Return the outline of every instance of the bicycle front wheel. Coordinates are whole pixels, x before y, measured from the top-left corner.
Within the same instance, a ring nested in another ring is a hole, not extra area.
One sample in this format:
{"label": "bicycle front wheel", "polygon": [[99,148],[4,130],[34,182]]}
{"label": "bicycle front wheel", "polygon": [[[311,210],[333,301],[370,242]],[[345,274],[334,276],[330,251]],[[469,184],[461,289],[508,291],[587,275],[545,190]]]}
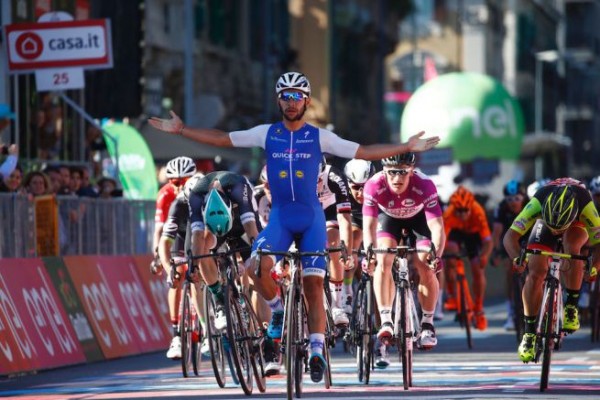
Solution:
{"label": "bicycle front wheel", "polygon": [[555,326],[554,321],[557,316],[556,303],[557,300],[556,295],[557,290],[552,283],[544,287],[547,292],[546,300],[541,309],[539,318],[543,318],[542,330],[543,350],[542,354],[543,358],[540,385],[540,391],[543,392],[548,386],[549,377],[552,352],[554,345],[554,335],[559,333],[554,331]]}
{"label": "bicycle front wheel", "polygon": [[400,328],[398,336],[399,345],[403,376],[403,385],[405,390],[408,390],[411,384],[412,370],[413,333],[411,326],[411,309],[412,311],[411,297],[412,293],[408,287],[403,287],[398,290],[400,295],[398,298],[400,302]]}
{"label": "bicycle front wheel", "polygon": [[459,314],[459,318],[460,322],[465,328],[466,337],[468,348],[472,349],[473,345],[472,343],[471,326],[473,319],[473,310],[471,310],[470,305],[467,299],[468,283],[464,275],[459,275],[457,278],[457,285],[459,293],[459,308],[460,306]]}
{"label": "bicycle front wheel", "polygon": [[192,368],[193,348],[194,344],[192,338],[193,325],[191,307],[191,290],[189,281],[185,281],[181,290],[181,298],[179,310],[179,328],[181,339],[181,349],[182,355],[181,360],[182,372],[184,377],[188,377]]}
{"label": "bicycle front wheel", "polygon": [[225,295],[225,310],[227,321],[227,336],[229,340],[230,348],[230,352],[235,368],[239,383],[246,395],[251,395],[253,390],[253,380],[252,359],[248,342],[249,338],[246,329],[248,323],[242,316],[242,312],[240,303],[241,297],[237,296],[232,287],[228,285],[224,287]]}
{"label": "bicycle front wheel", "polygon": [[217,331],[214,325],[215,313],[215,304],[213,296],[209,290],[204,290],[204,313],[206,321],[206,330],[205,334],[208,341],[212,368],[218,385],[219,387],[224,388],[226,383],[225,360],[227,356],[223,346],[223,338],[222,333]]}
{"label": "bicycle front wheel", "polygon": [[240,296],[243,299],[245,306],[243,310],[246,313],[248,322],[247,331],[250,341],[251,363],[257,387],[261,393],[266,392],[266,378],[264,360],[263,356],[264,352],[264,337],[262,328],[248,298],[244,293]]}

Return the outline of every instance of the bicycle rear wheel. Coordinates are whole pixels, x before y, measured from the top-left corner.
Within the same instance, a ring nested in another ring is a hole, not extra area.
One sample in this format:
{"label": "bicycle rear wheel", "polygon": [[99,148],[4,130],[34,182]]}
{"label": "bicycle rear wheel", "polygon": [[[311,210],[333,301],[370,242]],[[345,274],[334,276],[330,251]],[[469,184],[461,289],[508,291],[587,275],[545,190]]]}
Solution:
{"label": "bicycle rear wheel", "polygon": [[411,312],[412,306],[410,297],[412,294],[409,287],[404,286],[399,289],[400,313],[400,329],[398,333],[398,337],[401,361],[402,365],[403,383],[404,389],[408,390],[411,385],[412,369],[412,355],[413,347],[411,323]]}
{"label": "bicycle rear wheel", "polygon": [[215,312],[215,303],[212,295],[209,290],[204,290],[204,313],[206,321],[206,337],[208,341],[212,368],[218,385],[222,388],[224,388],[226,383],[225,360],[227,357],[226,352],[223,347],[222,333],[217,331],[214,326]]}
{"label": "bicycle rear wheel", "polygon": [[250,352],[248,332],[246,331],[247,323],[242,316],[240,301],[241,297],[237,296],[231,286],[228,285],[223,288],[225,292],[225,312],[227,320],[227,336],[229,340],[230,348],[230,352],[240,385],[246,395],[251,395],[253,390],[253,379],[252,358]]}
{"label": "bicycle rear wheel", "polygon": [[548,293],[545,304],[542,305],[540,314],[540,318],[545,318],[543,326],[542,336],[543,344],[543,358],[540,385],[540,391],[543,392],[548,386],[549,377],[552,352],[554,345],[554,335],[559,332],[554,332],[554,320],[556,317],[556,297],[557,291],[553,284],[550,284],[544,287]]}
{"label": "bicycle rear wheel", "polygon": [[590,314],[591,336],[591,341],[596,342],[600,341],[600,280],[596,280],[598,281],[593,282],[593,287],[590,291],[590,301],[589,306]]}
{"label": "bicycle rear wheel", "polygon": [[181,353],[182,351],[181,363],[183,376],[187,378],[190,374],[192,368],[193,348],[194,344],[192,338],[193,325],[191,307],[191,290],[189,281],[185,281],[181,290],[181,298],[179,310],[179,330],[181,338]]}
{"label": "bicycle rear wheel", "polygon": [[471,330],[472,326],[471,326],[473,318],[472,317],[472,310],[471,310],[467,300],[468,283],[464,275],[460,274],[457,277],[458,288],[459,294],[459,302],[460,312],[459,319],[461,324],[465,329],[467,344],[469,349],[472,349],[473,346],[472,341]]}
{"label": "bicycle rear wheel", "polygon": [[363,295],[364,299],[364,304],[363,317],[364,323],[363,328],[361,331],[364,356],[363,357],[364,381],[365,384],[369,384],[370,378],[370,373],[373,367],[374,360],[373,359],[373,350],[374,346],[373,331],[374,322],[373,318],[374,308],[374,295],[372,291],[372,281],[369,280],[365,286],[365,290]]}

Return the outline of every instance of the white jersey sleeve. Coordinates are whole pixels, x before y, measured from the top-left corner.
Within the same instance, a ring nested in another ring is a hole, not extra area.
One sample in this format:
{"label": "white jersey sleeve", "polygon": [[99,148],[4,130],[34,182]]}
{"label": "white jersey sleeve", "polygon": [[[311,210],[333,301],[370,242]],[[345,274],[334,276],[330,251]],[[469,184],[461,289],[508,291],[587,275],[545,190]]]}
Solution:
{"label": "white jersey sleeve", "polygon": [[354,158],[359,147],[358,143],[343,139],[331,131],[321,128],[319,128],[320,143],[322,152],[323,152],[349,159]]}
{"label": "white jersey sleeve", "polygon": [[234,147],[260,147],[264,149],[266,140],[266,136],[271,124],[262,124],[254,127],[248,130],[234,131],[229,133],[230,138]]}

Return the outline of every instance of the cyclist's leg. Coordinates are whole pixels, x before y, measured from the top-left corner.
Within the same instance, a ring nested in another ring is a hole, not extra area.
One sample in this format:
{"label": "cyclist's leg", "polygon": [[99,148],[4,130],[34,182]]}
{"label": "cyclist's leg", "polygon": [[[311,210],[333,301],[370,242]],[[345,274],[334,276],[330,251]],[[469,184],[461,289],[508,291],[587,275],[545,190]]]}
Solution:
{"label": "cyclist's leg", "polygon": [[[523,288],[522,298],[523,302],[524,320],[525,324],[523,337],[518,349],[518,353],[521,360],[525,362],[531,361],[535,358],[536,322],[536,318],[541,306],[543,291],[543,286],[547,271],[547,257],[536,255],[530,255],[528,261],[528,273]],[[553,251],[557,243],[557,238],[547,229],[542,221],[538,220],[531,230],[532,232],[527,243],[527,248],[535,248],[549,251]]]}
{"label": "cyclist's leg", "polygon": [[[485,267],[481,260],[481,256],[483,244],[478,234],[471,234],[466,237],[464,242],[471,268],[472,278],[472,291],[474,302],[473,307],[476,329],[483,330],[487,329],[487,320],[484,313],[483,303],[484,301],[486,285]],[[487,245],[491,247],[491,241],[489,241]]]}
{"label": "cyclist's leg", "polygon": [[[377,264],[373,276],[373,288],[380,316],[381,326],[378,335],[378,339],[390,338],[393,334],[393,324],[392,311],[395,294],[395,285],[392,274],[392,265],[394,258],[394,254],[377,254]],[[396,239],[382,233],[377,236],[377,247],[382,248],[391,247],[395,247],[399,244]]]}
{"label": "cyclist's leg", "polygon": [[[569,267],[563,272],[565,289],[567,294],[565,302],[564,311],[563,329],[568,332],[573,332],[579,329],[580,323],[578,313],[578,309],[580,293],[584,273],[582,260],[569,260]],[[563,248],[566,253],[575,254],[580,254],[581,250],[588,240],[588,235],[584,227],[578,224],[574,224],[567,229],[563,236]]]}
{"label": "cyclist's leg", "polygon": [[[352,314],[352,305],[354,294],[353,285],[354,279],[357,269],[359,269],[359,259],[358,254],[353,253],[348,255],[353,258],[353,263],[354,267],[348,270],[344,271],[344,302],[345,300],[344,308],[347,314]],[[359,250],[362,242],[362,231],[361,227],[353,223],[352,228],[352,251]]]}
{"label": "cyclist's leg", "polygon": [[[256,277],[256,269],[253,263],[251,263],[248,273],[256,290],[262,297],[268,305],[271,312],[271,319],[267,333],[270,338],[277,340],[281,338],[283,322],[283,313],[284,311],[282,299],[278,291],[277,285],[271,275],[271,271],[276,262],[276,257],[270,256],[265,256],[260,258],[260,277]],[[273,208],[270,215],[270,220],[268,225],[258,236],[252,247],[253,255],[258,248],[276,251],[287,251],[293,240],[293,236],[291,232],[283,227],[279,208]],[[325,237],[321,243],[325,243]]]}
{"label": "cyclist's leg", "polygon": [[[343,293],[342,295],[343,286],[344,272],[343,267],[340,261],[340,252],[332,252],[330,255],[330,261],[328,266],[330,274],[329,279],[329,287],[331,294],[331,309],[333,318],[335,324],[348,324],[348,319],[343,309]],[[328,220],[326,225],[327,227],[327,248],[336,247],[340,246],[340,237],[339,226],[337,221]]]}
{"label": "cyclist's leg", "polygon": [[[326,361],[323,355],[325,340],[324,336],[326,324],[325,318],[323,282],[325,274],[326,262],[325,257],[303,257],[302,262],[304,281],[303,282],[306,300],[308,304],[308,323],[310,347],[310,353],[309,364],[311,371],[311,379],[315,382],[321,381],[327,367]],[[307,252],[324,251],[323,245],[326,240],[325,219],[323,213],[315,209],[312,213],[313,217],[311,223],[302,234],[298,250]]]}
{"label": "cyclist's leg", "polygon": [[[418,253],[418,256],[413,258],[415,266],[419,275],[418,298],[421,305],[422,312],[421,327],[421,333],[419,339],[419,346],[424,349],[429,349],[437,345],[437,339],[435,334],[434,321],[434,315],[439,293],[439,282],[434,271],[429,266],[426,261],[427,253]],[[431,248],[431,244],[430,240],[421,236],[417,244],[417,249],[426,251]]]}
{"label": "cyclist's leg", "polygon": [[[457,295],[456,290],[456,268],[457,260],[454,258],[445,259],[443,272],[444,276],[446,292],[447,294],[444,306],[447,311],[452,311],[457,309],[458,300],[456,298]],[[460,243],[455,240],[457,234],[453,230],[449,236],[445,246],[444,253],[447,254],[452,254],[456,255],[460,253]]]}

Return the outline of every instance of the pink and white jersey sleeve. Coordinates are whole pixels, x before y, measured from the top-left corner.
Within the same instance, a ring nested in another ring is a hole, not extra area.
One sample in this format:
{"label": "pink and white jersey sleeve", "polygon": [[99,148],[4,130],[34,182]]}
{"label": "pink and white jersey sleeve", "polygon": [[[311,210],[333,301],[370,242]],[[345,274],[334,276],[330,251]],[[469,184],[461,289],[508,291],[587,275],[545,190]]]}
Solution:
{"label": "pink and white jersey sleeve", "polygon": [[415,171],[408,184],[407,190],[399,195],[391,191],[387,183],[386,177],[383,171],[381,171],[368,180],[364,189],[363,216],[367,216],[376,217],[380,211],[394,218],[403,219],[408,219],[413,217],[423,210],[427,220],[437,218],[442,216],[442,211],[439,202],[437,190],[434,183],[425,175],[419,171]]}

